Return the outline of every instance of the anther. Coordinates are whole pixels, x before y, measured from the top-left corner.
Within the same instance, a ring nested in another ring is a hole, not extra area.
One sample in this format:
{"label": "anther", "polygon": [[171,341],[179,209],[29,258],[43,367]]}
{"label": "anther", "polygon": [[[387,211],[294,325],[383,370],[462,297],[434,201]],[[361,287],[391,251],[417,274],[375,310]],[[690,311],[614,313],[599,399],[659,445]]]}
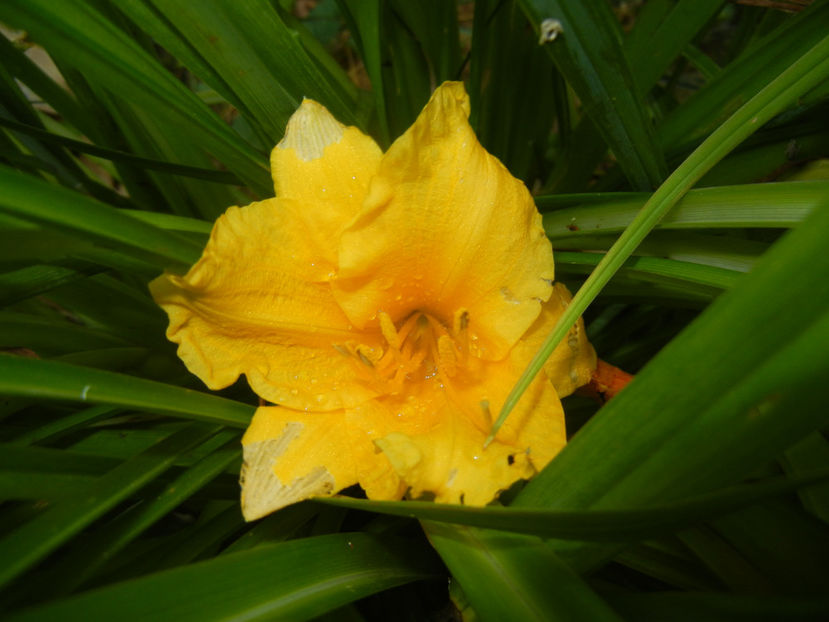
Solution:
{"label": "anther", "polygon": [[493,421],[492,416],[490,409],[490,405],[488,400],[481,400],[480,404],[485,420],[485,424],[487,427],[491,427]]}

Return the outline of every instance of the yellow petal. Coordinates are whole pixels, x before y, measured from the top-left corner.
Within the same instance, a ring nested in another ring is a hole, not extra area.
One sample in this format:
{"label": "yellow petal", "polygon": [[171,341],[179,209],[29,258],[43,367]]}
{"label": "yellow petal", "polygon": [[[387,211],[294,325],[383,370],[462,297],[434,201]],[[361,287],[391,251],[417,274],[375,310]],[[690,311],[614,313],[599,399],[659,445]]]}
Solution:
{"label": "yellow petal", "polygon": [[317,278],[326,278],[336,267],[336,256],[339,237],[344,228],[358,212],[366,193],[369,182],[376,172],[382,153],[375,142],[356,128],[343,126],[319,103],[306,99],[288,121],[285,137],[271,152],[271,167],[277,197],[295,200],[303,206],[297,215],[306,221],[308,240],[316,252]]}
{"label": "yellow petal", "polygon": [[[484,377],[457,388],[433,394],[431,401],[434,414],[431,426],[421,430],[401,428],[375,440],[394,467],[412,497],[433,496],[436,502],[485,505],[515,482],[535,475],[565,444],[564,418],[560,403],[553,387],[543,376],[534,381],[495,440],[485,449],[484,444],[490,428],[492,412],[497,412],[511,387],[510,382],[516,377],[509,374],[507,380],[499,379],[509,362],[485,363],[482,370]],[[369,403],[381,406],[385,403],[382,398]]]}
{"label": "yellow petal", "polygon": [[[585,385],[590,381],[597,364],[597,357],[594,349],[587,339],[583,319],[579,318],[578,322],[574,325],[556,348],[544,366],[545,373],[554,386],[560,398],[570,395],[578,388]],[[556,283],[552,297],[543,305],[541,314],[513,350],[512,356],[515,361],[521,361],[524,367],[529,363],[557,322],[572,298],[571,294],[563,284]]]}
{"label": "yellow petal", "polygon": [[[539,374],[532,382],[491,444],[484,450],[484,444],[496,416],[513,386],[561,311],[562,299],[557,296],[549,302],[537,329],[530,336],[535,343],[525,344],[523,338],[505,360],[487,361],[465,355],[460,349],[455,353],[456,373],[451,377],[440,376],[410,385],[406,401],[383,395],[354,409],[370,414],[371,409],[384,409],[390,414],[365,417],[376,422],[394,420],[396,425],[386,425],[387,435],[379,425],[371,433],[413,496],[431,495],[439,502],[481,505],[488,503],[517,480],[531,477],[543,468],[566,444],[566,431],[563,411],[556,391],[546,374]],[[557,349],[554,359],[559,366],[565,358]]]}
{"label": "yellow petal", "polygon": [[215,224],[203,256],[184,277],[164,274],[149,285],[154,299],[170,316],[167,338],[179,345],[178,353],[189,369],[214,390],[231,385],[243,373],[255,392],[268,401],[299,409],[329,410],[357,404],[376,395],[360,376],[354,357],[341,354],[334,346],[339,343],[375,344],[380,338],[354,330],[334,299],[327,283],[314,282],[314,255],[305,242],[306,232],[304,222],[296,216],[297,204],[291,201],[272,199],[241,208],[231,207]]}
{"label": "yellow petal", "polygon": [[438,88],[412,127],[395,142],[383,158],[358,217],[342,234],[339,257],[339,272],[332,284],[339,303],[355,327],[373,325],[380,312],[386,312],[396,324],[415,310],[426,311],[450,326],[458,309],[468,309],[470,346],[477,356],[493,360],[501,359],[539,315],[542,302],[550,298],[554,273],[551,248],[541,225],[541,218],[526,187],[480,145],[468,123],[469,103],[461,83],[446,83]]}
{"label": "yellow petal", "polygon": [[403,495],[400,480],[385,457],[377,451],[369,436],[343,411],[327,413],[303,413],[279,407],[265,407],[258,409],[243,439],[244,463],[242,474],[242,509],[246,520],[253,520],[287,505],[316,496],[328,496],[359,482],[370,498],[396,499]]}
{"label": "yellow petal", "polygon": [[439,502],[485,505],[516,481],[534,476],[566,443],[562,408],[552,384],[542,375],[535,379],[492,444],[483,447],[491,425],[491,411],[498,411],[518,374],[518,362],[510,359],[497,362],[476,361],[475,372],[447,387],[436,377],[413,385],[406,396],[383,396],[347,410],[322,413],[305,413],[279,407],[259,408],[244,438],[243,511],[248,521],[309,497],[330,495],[358,483],[370,499],[397,500],[408,490],[411,497],[430,496]]}

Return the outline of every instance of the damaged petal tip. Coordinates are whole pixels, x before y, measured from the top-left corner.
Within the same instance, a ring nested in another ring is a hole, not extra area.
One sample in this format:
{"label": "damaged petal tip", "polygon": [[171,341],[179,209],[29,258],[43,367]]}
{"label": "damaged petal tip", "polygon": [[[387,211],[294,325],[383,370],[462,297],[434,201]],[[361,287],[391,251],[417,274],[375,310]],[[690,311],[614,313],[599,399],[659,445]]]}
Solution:
{"label": "damaged petal tip", "polygon": [[305,161],[310,161],[321,157],[326,147],[331,144],[339,142],[345,130],[345,126],[338,122],[326,108],[315,101],[306,98],[288,121],[284,137],[277,145],[277,149],[294,149],[298,158]]}
{"label": "damaged petal tip", "polygon": [[278,458],[284,454],[288,447],[300,434],[304,426],[300,423],[288,423],[277,438],[243,444],[243,465],[240,477],[240,483],[242,487],[241,503],[243,515],[246,521],[251,521],[262,517],[286,506],[316,496],[329,496],[336,490],[336,484],[330,472],[322,466],[310,470],[307,474],[296,478],[288,484],[283,483],[275,473],[273,468]]}

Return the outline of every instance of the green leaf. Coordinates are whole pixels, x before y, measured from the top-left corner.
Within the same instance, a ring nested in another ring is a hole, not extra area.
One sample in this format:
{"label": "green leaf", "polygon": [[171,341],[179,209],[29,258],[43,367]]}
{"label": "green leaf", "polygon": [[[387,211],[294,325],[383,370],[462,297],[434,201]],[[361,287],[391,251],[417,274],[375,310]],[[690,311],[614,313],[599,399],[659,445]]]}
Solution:
{"label": "green leaf", "polygon": [[[829,535],[822,524],[803,511],[799,505],[782,498],[767,501],[756,507],[717,518],[711,526],[728,542],[730,546],[766,577],[780,592],[821,593],[829,580],[829,569],[825,563],[829,553]],[[780,525],[786,525],[787,529],[781,530]]]}
{"label": "green leaf", "polygon": [[678,107],[663,122],[659,128],[660,140],[667,150],[680,151],[703,138],[728,116],[766,87],[769,83],[825,38],[826,24],[829,19],[829,5],[823,2],[816,2],[755,43],[752,48],[730,64],[713,80],[684,105]]}
{"label": "green leaf", "polygon": [[391,141],[385,90],[383,80],[381,30],[382,26],[381,13],[382,6],[380,0],[340,0],[340,5],[347,20],[349,20],[351,29],[371,83],[374,96],[375,107],[380,127],[381,144],[386,147]]}
{"label": "green leaf", "polygon": [[[531,482],[517,498],[521,504],[565,508],[587,507],[600,500],[609,509],[611,488],[617,503],[633,503],[635,499],[612,487],[623,479],[631,485],[634,472],[648,479],[648,485],[638,492],[651,500],[662,494],[678,495],[681,488],[700,490],[714,482],[730,481],[739,474],[730,470],[745,452],[757,452],[764,442],[778,446],[807,432],[815,414],[806,409],[786,417],[789,432],[781,438],[774,415],[799,383],[817,376],[828,361],[813,357],[829,322],[829,286],[823,276],[829,268],[829,257],[822,251],[824,227],[829,226],[829,211],[819,208],[800,226],[776,244],[734,288],[722,296],[638,374],[635,380],[601,410],[598,417],[582,429],[541,475]],[[590,467],[590,487],[573,485],[572,476],[586,477],[586,464],[608,450],[604,443],[613,444],[613,460],[606,458]],[[733,447],[703,470],[701,461],[735,438],[740,438],[739,447]],[[670,452],[668,441],[676,443],[695,447],[695,451]],[[677,478],[695,473],[679,488]],[[690,369],[695,371],[693,383],[685,382]],[[651,413],[663,413],[656,426]],[[625,438],[624,451],[617,446],[619,438]],[[761,408],[762,417],[754,415],[754,407]],[[773,323],[775,331],[763,329]],[[660,471],[666,480],[659,483]],[[787,322],[774,322],[784,316]]]}
{"label": "green leaf", "polygon": [[59,473],[46,473],[30,472],[19,470],[0,471],[0,500],[4,501],[15,500],[31,500],[41,502],[52,502],[81,494],[97,481],[94,476]]}
{"label": "green leaf", "polygon": [[[785,129],[785,138],[777,141],[758,141],[758,144],[747,145],[725,158],[700,179],[698,186],[710,186],[751,183],[768,179],[776,179],[782,176],[787,179],[787,169],[796,169],[798,163],[816,160],[829,156],[829,130],[818,131],[813,127],[790,127]],[[820,113],[825,116],[829,111],[828,107]],[[771,136],[770,130],[763,133]]]}
{"label": "green leaf", "polygon": [[36,318],[28,314],[5,312],[0,312],[0,342],[11,347],[25,347],[37,352],[64,353],[78,350],[113,347],[128,346],[128,342],[115,336],[81,326],[64,320],[54,321],[47,319]]}
{"label": "green leaf", "polygon": [[180,233],[195,234],[194,238],[202,248],[207,241],[208,236],[212,229],[213,224],[203,220],[168,214],[136,210],[123,210],[133,218],[159,228]]}
{"label": "green leaf", "polygon": [[[484,147],[503,162],[513,175],[524,180],[532,188],[535,179],[547,175],[542,168],[542,156],[547,150],[554,119],[558,118],[562,133],[566,133],[569,109],[566,86],[548,54],[527,33],[527,19],[516,2],[503,2],[499,0],[483,0],[475,4],[473,35],[470,51],[470,76],[468,88],[471,102],[470,122]],[[549,106],[554,97],[560,106]],[[523,71],[515,71],[516,66],[521,66]]]}
{"label": "green leaf", "polygon": [[83,409],[75,413],[61,417],[48,424],[42,425],[14,438],[12,443],[22,445],[53,440],[76,429],[83,427],[98,420],[108,418],[120,411],[108,406],[95,406]]}
{"label": "green leaf", "polygon": [[[819,354],[829,335],[829,288],[823,276],[829,268],[823,249],[823,232],[829,224],[829,212],[819,209],[803,225],[779,242],[737,286],[717,300],[702,316],[653,359],[628,387],[613,399],[573,439],[548,467],[520,493],[515,504],[556,508],[615,508],[668,499],[735,481],[822,423],[824,410],[817,395],[809,388],[828,372],[827,359]],[[568,545],[567,559],[577,560],[581,568],[590,567],[613,552]],[[776,322],[773,332],[766,328]]]}
{"label": "green leaf", "polygon": [[[654,232],[635,250],[634,255],[658,257],[722,268],[729,271],[748,272],[752,268],[756,261],[768,248],[768,244],[743,237],[744,230],[738,230],[734,235],[660,231]],[[569,239],[560,238],[555,240],[556,253],[561,250],[605,250],[611,247],[618,236],[612,234],[591,236],[574,236]]]}
{"label": "green leaf", "polygon": [[384,64],[384,84],[390,123],[390,132],[392,137],[401,136],[415,120],[431,94],[431,83],[428,77],[428,66],[422,50],[398,15],[392,11],[386,11],[384,25],[388,43],[387,60]]}
{"label": "green leaf", "polygon": [[629,620],[635,621],[696,622],[703,619],[709,622],[776,622],[782,620],[801,622],[820,620],[829,617],[829,598],[818,596],[778,596],[766,594],[733,594],[710,592],[663,592],[648,594],[641,594],[617,591],[608,591],[605,597]]}
{"label": "green leaf", "polygon": [[[635,38],[626,40],[625,50],[630,68],[634,75],[634,81],[642,93],[649,91],[670,65],[683,51],[688,44],[717,13],[725,0],[680,0],[659,20],[658,27],[639,32],[641,25],[638,17],[633,32]],[[643,12],[647,11],[649,5],[644,5]]]}
{"label": "green leaf", "polygon": [[698,560],[693,559],[687,550],[676,538],[671,538],[627,548],[614,557],[615,562],[669,585],[689,590],[714,591],[723,587]]}
{"label": "green leaf", "polygon": [[310,57],[293,30],[288,27],[274,8],[265,2],[229,2],[225,0],[213,0],[192,4],[168,0],[152,0],[152,7],[161,19],[145,20],[147,9],[136,1],[126,3],[121,7],[153,36],[158,35],[160,41],[169,41],[175,36],[184,39],[174,50],[193,50],[184,59],[197,55],[201,63],[192,69],[198,70],[200,66],[209,66],[212,74],[203,77],[208,81],[216,74],[223,81],[215,87],[220,90],[226,86],[233,95],[232,101],[239,101],[244,109],[265,132],[272,146],[281,139],[288,119],[306,96],[322,102],[342,122],[352,125],[356,92],[352,86],[348,92],[343,89],[343,82],[330,79]]}
{"label": "green leaf", "polygon": [[388,0],[392,11],[394,11],[418,41],[425,57],[428,61],[431,79],[434,85],[439,85],[445,81],[458,79],[461,71],[461,66],[457,14],[457,8],[453,3],[440,0],[426,0],[417,4],[401,0]]}
{"label": "green leaf", "polygon": [[600,0],[591,0],[577,3],[554,0],[522,0],[522,5],[536,31],[540,32],[543,20],[554,19],[558,21],[561,31],[553,40],[541,43],[555,61],[561,73],[578,96],[585,110],[613,152],[631,184],[636,190],[645,190],[658,186],[665,176],[666,165],[654,131],[641,100],[637,97],[632,76],[623,52],[618,24],[608,4]]}
{"label": "green leaf", "polygon": [[[484,622],[510,620],[545,622],[557,621],[616,621],[621,620],[605,602],[575,573],[538,539],[464,527],[454,527],[439,523],[423,522],[424,530],[473,605],[478,618]],[[493,555],[490,548],[497,547],[498,555]]]}
{"label": "green leaf", "polygon": [[57,503],[35,518],[0,539],[0,559],[4,560],[0,572],[0,585],[5,584],[40,560],[97,518],[169,467],[178,455],[218,431],[218,427],[201,424],[192,424],[90,483],[85,492]]}
{"label": "green leaf", "polygon": [[[820,433],[813,433],[787,450],[781,460],[781,464],[788,474],[798,475],[814,465],[818,468],[823,465],[829,464],[829,442]],[[829,485],[802,490],[799,494],[802,502],[809,511],[825,523],[829,523]]]}
{"label": "green leaf", "polygon": [[78,234],[91,241],[107,243],[140,259],[154,262],[161,267],[189,265],[197,258],[201,248],[185,238],[142,223],[122,212],[73,192],[44,182],[0,166],[0,182],[5,190],[0,200],[0,210],[32,222],[41,223]]}
{"label": "green leaf", "polygon": [[[695,263],[652,257],[633,257],[624,262],[616,277],[626,277],[635,280],[671,286],[687,284],[698,284],[721,289],[728,289],[734,284],[740,273],[717,267],[700,265]],[[575,274],[588,274],[601,261],[602,253],[579,253],[555,252],[557,279]]]}
{"label": "green leaf", "polygon": [[686,528],[704,520],[727,514],[771,497],[789,493],[799,488],[822,483],[829,478],[829,470],[824,468],[799,479],[776,478],[767,482],[742,485],[662,506],[653,506],[639,510],[616,510],[575,512],[526,508],[489,506],[483,508],[415,501],[397,502],[368,501],[339,497],[317,500],[321,503],[431,521],[437,521],[539,536],[588,541],[612,541],[643,540]]}
{"label": "green leaf", "polygon": [[143,409],[242,428],[247,426],[254,411],[254,407],[216,396],[171,385],[111,372],[70,365],[64,363],[0,355],[0,395],[31,396],[43,399],[58,399]]}
{"label": "green leaf", "polygon": [[[717,301],[694,325],[662,351],[636,379],[601,410],[518,496],[512,507],[616,509],[676,498],[736,480],[826,419],[821,398],[808,388],[829,373],[829,360],[818,355],[829,338],[829,287],[822,275],[829,271],[829,259],[822,250],[824,232],[829,225],[829,211],[818,209],[808,221],[774,248],[743,281]],[[515,550],[524,547],[545,548],[542,543],[523,536],[512,544],[497,533],[465,528],[474,533],[476,556],[494,568],[510,562]],[[573,568],[584,572],[607,561],[619,548],[553,540],[547,544]],[[504,577],[467,577],[480,600],[471,599],[478,612],[489,605],[486,594],[503,590]],[[448,556],[454,555],[460,535],[448,535]],[[775,332],[764,329],[784,314],[788,321]],[[694,383],[685,382],[693,369]],[[442,542],[434,542],[443,555]]]}
{"label": "green leaf", "polygon": [[829,36],[826,36],[794,64],[783,71],[774,81],[743,106],[699,146],[671,175],[644,206],[577,293],[507,398],[488,438],[489,443],[521,395],[567,332],[603,287],[646,236],[701,176],[760,125],[782,110],[796,98],[821,82],[829,73]]}
{"label": "green leaf", "polygon": [[3,444],[0,454],[0,465],[5,470],[13,471],[15,470],[33,472],[96,475],[110,470],[118,465],[118,461],[106,456],[100,456],[68,450],[33,446],[22,446],[15,444]]}
{"label": "green leaf", "polygon": [[127,162],[147,169],[219,183],[236,185],[241,183],[236,176],[229,172],[191,166],[169,162],[164,162],[121,151],[99,147],[90,143],[69,138],[11,120],[0,117],[0,125],[35,137],[47,142],[65,146],[79,152],[98,156],[115,161]]}
{"label": "green leaf", "polygon": [[[792,227],[807,217],[823,200],[829,190],[829,181],[811,182],[784,182],[698,189],[690,190],[656,225],[655,229],[733,228],[756,227]],[[580,195],[542,196],[536,197],[537,204],[542,211],[545,230],[554,243],[561,239],[575,239],[596,234],[621,232],[632,222],[650,197],[644,194],[611,193],[590,195],[580,199]],[[545,211],[560,205],[562,209]],[[581,202],[578,206],[571,206],[573,201]]]}
{"label": "green leaf", "polygon": [[106,19],[88,3],[73,1],[56,3],[45,0],[11,0],[0,5],[0,19],[9,24],[27,30],[55,56],[83,70],[85,77],[122,98],[140,105],[149,114],[164,121],[170,131],[186,132],[194,138],[194,143],[202,146],[214,156],[221,156],[223,162],[250,186],[264,194],[268,193],[271,185],[264,158],[246,144],[190,91],[115,25]]}
{"label": "green leaf", "polygon": [[99,267],[92,267],[75,261],[76,267],[53,265],[33,265],[13,271],[0,274],[0,306],[4,307],[24,299],[44,293],[50,290],[86,277],[100,271]]}
{"label": "green leaf", "polygon": [[80,542],[63,556],[57,566],[51,570],[54,577],[46,590],[49,594],[63,595],[72,591],[96,573],[102,565],[115,557],[122,548],[232,465],[240,463],[241,458],[239,432],[228,430],[217,435],[221,440],[230,439],[218,450],[209,454],[176,477],[153,498],[132,507],[110,523],[96,530],[92,538]]}
{"label": "green leaf", "polygon": [[91,120],[71,94],[62,88],[25,54],[14,46],[5,36],[0,41],[0,58],[9,72],[39,95],[44,100],[48,102],[66,118],[78,128],[85,128],[89,126]]}
{"label": "green leaf", "polygon": [[307,501],[286,507],[256,522],[253,527],[240,536],[223,550],[220,554],[224,555],[254,548],[266,542],[280,542],[293,537],[296,531],[318,514],[319,506]]}
{"label": "green leaf", "polygon": [[89,592],[78,596],[30,610],[9,618],[22,622],[26,621],[83,618],[89,620],[149,620],[184,622],[211,618],[257,620],[305,620],[373,593],[412,581],[436,576],[441,572],[431,554],[421,546],[366,534],[337,534],[267,545]]}
{"label": "green leaf", "polygon": [[[658,79],[683,48],[696,36],[700,34],[700,29],[722,0],[685,0],[675,3],[652,0],[642,6],[637,14],[632,30],[625,39],[624,46],[633,81],[640,96],[651,91]],[[607,148],[593,122],[587,117],[582,117],[576,128],[572,139],[565,144],[551,176],[545,184],[546,191],[566,192],[585,189]]]}

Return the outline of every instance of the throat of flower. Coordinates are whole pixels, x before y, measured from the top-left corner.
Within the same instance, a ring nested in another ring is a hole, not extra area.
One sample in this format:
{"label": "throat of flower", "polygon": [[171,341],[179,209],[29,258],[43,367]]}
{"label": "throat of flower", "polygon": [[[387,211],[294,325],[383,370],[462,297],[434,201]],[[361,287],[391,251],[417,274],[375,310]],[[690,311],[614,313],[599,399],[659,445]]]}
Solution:
{"label": "throat of flower", "polygon": [[435,379],[442,382],[455,377],[466,362],[468,355],[468,340],[467,336],[468,313],[464,310],[454,318],[451,329],[430,313],[419,311],[412,312],[397,326],[386,312],[379,312],[379,328],[386,345],[381,356],[373,360],[357,351],[360,361],[373,378],[383,384],[383,393],[394,394],[402,392],[407,384],[425,382]]}

